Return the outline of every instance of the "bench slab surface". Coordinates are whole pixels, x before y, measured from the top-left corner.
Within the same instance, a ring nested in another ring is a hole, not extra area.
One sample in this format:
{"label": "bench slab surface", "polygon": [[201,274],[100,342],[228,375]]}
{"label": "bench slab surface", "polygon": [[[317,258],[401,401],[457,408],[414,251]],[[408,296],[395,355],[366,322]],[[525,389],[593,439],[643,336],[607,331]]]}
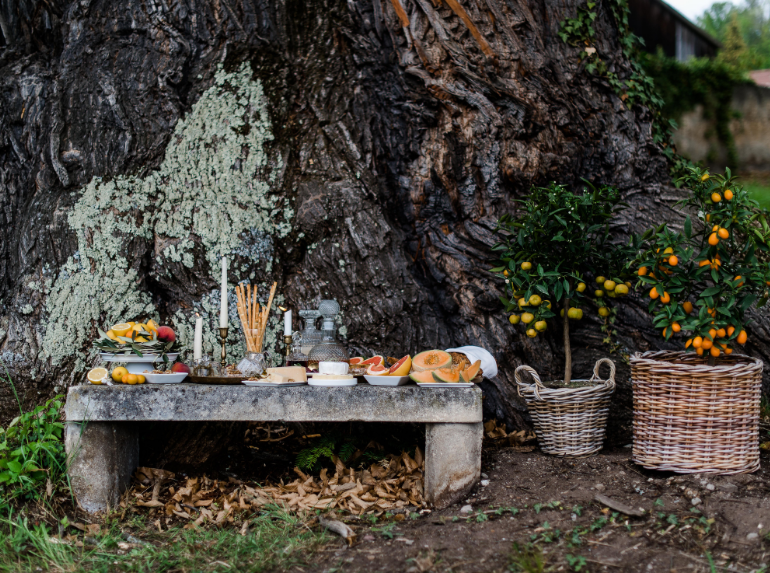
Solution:
{"label": "bench slab surface", "polygon": [[170,385],[110,386],[83,385],[69,388],[65,410],[66,419],[65,446],[71,458],[70,478],[78,503],[88,511],[95,512],[116,506],[139,462],[138,423],[150,421],[249,421],[328,422],[353,421],[426,423],[426,438],[424,496],[434,507],[443,508],[463,498],[479,479],[481,466],[482,418],[481,390],[477,387],[465,388],[378,387],[362,384],[352,387],[262,387],[174,384]]}

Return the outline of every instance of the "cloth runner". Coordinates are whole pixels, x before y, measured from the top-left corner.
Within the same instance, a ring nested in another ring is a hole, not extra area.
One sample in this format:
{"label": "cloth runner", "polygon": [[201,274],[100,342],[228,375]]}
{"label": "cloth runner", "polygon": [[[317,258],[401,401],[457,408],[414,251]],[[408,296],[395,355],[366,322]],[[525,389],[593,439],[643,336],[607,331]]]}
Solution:
{"label": "cloth runner", "polygon": [[483,376],[487,378],[492,378],[498,374],[498,369],[496,361],[490,352],[483,348],[475,346],[465,346],[457,348],[452,348],[445,350],[448,352],[456,352],[465,354],[472,363],[477,360],[481,360],[481,367],[483,371]]}

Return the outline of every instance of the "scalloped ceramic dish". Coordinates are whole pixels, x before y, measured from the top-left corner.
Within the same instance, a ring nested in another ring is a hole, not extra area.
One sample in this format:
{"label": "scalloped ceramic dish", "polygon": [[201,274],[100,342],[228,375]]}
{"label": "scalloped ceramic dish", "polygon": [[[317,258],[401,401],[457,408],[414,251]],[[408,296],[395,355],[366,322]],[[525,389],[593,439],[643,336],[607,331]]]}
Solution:
{"label": "scalloped ceramic dish", "polygon": [[155,384],[177,384],[182,382],[188,375],[187,373],[179,373],[159,374],[143,373],[148,383]]}
{"label": "scalloped ceramic dish", "polygon": [[381,386],[387,386],[394,387],[408,384],[411,380],[409,376],[387,376],[365,375],[364,377],[370,385]]}

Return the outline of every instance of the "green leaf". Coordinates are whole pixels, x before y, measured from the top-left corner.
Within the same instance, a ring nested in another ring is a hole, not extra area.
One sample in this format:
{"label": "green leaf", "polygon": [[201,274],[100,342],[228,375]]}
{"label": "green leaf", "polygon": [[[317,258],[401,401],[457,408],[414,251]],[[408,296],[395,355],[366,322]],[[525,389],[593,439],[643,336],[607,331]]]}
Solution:
{"label": "green leaf", "polygon": [[22,465],[17,461],[13,460],[9,461],[8,460],[7,466],[10,471],[17,474],[21,473],[22,469]]}
{"label": "green leaf", "polygon": [[700,295],[701,298],[710,297],[719,293],[722,292],[722,287],[718,286],[713,286],[704,290]]}
{"label": "green leaf", "polygon": [[740,306],[741,310],[745,312],[754,302],[757,298],[755,294],[750,294],[743,299]]}
{"label": "green leaf", "polygon": [[691,238],[692,225],[690,216],[688,215],[685,220],[684,225],[684,233],[687,239]]}

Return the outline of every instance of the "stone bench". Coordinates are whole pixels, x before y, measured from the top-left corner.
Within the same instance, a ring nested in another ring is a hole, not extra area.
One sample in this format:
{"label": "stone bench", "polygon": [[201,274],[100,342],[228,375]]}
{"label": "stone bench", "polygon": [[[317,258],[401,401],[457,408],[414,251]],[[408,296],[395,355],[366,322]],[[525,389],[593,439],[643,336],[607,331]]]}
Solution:
{"label": "stone bench", "polygon": [[353,421],[426,423],[424,497],[433,507],[442,508],[462,499],[480,478],[482,434],[482,397],[479,388],[441,388],[427,389],[415,386],[381,387],[362,384],[352,387],[249,387],[242,385],[222,386],[189,384],[135,386],[106,386],[86,385],[71,387],[68,392],[65,410],[66,419],[65,446],[70,459],[69,475],[77,500],[86,511],[95,512],[117,507],[120,496],[129,485],[139,460],[138,424],[150,421],[237,421],[332,422]]}

